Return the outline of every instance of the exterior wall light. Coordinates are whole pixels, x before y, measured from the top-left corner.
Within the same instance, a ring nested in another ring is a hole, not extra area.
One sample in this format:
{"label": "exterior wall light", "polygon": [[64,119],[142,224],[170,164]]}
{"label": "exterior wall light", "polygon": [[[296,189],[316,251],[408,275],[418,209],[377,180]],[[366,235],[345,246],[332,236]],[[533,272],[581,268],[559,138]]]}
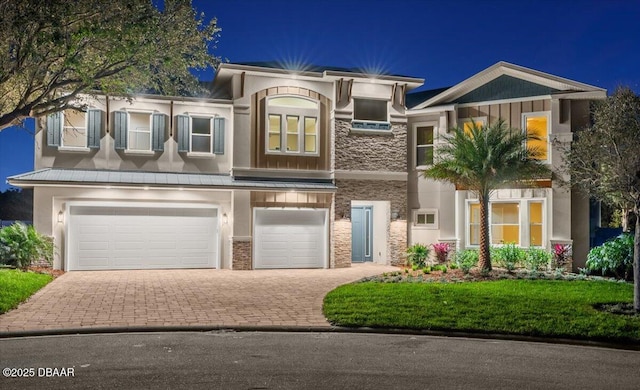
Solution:
{"label": "exterior wall light", "polygon": [[64,223],[64,215],[63,211],[59,211],[57,215],[57,222],[60,224]]}
{"label": "exterior wall light", "polygon": [[228,224],[228,215],[225,213],[223,213],[222,218],[222,222],[224,225]]}

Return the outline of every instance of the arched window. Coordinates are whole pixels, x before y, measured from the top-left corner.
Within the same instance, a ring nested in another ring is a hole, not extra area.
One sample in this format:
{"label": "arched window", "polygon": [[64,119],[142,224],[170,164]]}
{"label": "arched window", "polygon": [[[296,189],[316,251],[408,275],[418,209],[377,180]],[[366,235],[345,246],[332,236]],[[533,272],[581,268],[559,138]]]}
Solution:
{"label": "arched window", "polygon": [[267,98],[266,121],[267,125],[266,152],[270,154],[287,154],[318,155],[319,143],[319,132],[318,128],[319,102],[295,96],[275,96]]}

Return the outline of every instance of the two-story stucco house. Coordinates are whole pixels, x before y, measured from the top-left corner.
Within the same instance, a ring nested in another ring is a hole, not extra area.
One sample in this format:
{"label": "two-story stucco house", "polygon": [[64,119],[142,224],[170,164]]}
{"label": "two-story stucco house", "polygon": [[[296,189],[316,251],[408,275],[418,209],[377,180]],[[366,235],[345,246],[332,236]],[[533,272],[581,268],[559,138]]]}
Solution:
{"label": "two-story stucco house", "polygon": [[[557,168],[561,160],[559,144],[571,142],[572,135],[589,122],[589,102],[607,96],[603,89],[501,62],[450,88],[410,93],[425,82],[420,78],[392,75],[373,75],[350,69],[315,67],[292,71],[273,63],[221,64],[213,84],[216,98],[193,98],[147,95],[128,100],[111,96],[88,97],[86,113],[68,110],[37,120],[35,171],[8,178],[12,185],[34,188],[34,224],[39,231],[53,236],[57,249],[53,267],[68,270],[163,268],[227,268],[236,269],[345,267],[354,262],[399,263],[408,244],[446,242],[463,249],[478,245],[478,205],[470,191],[424,179],[420,171],[432,162],[443,136],[451,128],[472,121],[487,123],[502,118],[515,127],[541,135],[547,163]],[[575,259],[585,255],[589,243],[588,200],[558,184],[557,177],[543,178],[531,188],[514,188],[497,191],[491,203],[491,239],[493,243],[514,242],[522,246],[551,247],[554,242],[573,243]]]}

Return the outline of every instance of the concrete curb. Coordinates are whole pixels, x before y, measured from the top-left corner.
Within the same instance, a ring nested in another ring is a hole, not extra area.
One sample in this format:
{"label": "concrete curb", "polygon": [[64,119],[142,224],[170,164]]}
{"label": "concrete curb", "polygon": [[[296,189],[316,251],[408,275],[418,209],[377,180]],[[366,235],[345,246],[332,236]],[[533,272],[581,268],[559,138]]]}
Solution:
{"label": "concrete curb", "polygon": [[315,326],[203,326],[143,326],[121,327],[97,327],[75,328],[0,332],[0,339],[28,337],[66,335],[109,334],[128,333],[206,332],[280,332],[303,333],[323,333],[384,334],[411,335],[476,339],[530,342],[591,347],[640,351],[640,343],[634,342],[618,342],[594,340],[586,340],[563,338],[549,338],[534,336],[482,333],[424,330],[387,328],[370,328],[364,327],[356,328],[329,326],[330,327]]}

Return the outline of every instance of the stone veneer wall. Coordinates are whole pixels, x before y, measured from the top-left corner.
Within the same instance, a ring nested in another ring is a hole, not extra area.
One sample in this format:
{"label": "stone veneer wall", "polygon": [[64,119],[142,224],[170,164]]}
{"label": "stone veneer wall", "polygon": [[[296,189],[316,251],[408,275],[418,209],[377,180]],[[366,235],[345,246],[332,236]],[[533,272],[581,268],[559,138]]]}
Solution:
{"label": "stone veneer wall", "polygon": [[335,196],[335,216],[336,220],[340,219],[347,216],[350,218],[351,200],[374,201],[390,201],[390,210],[399,212],[398,219],[407,220],[407,181],[362,180],[336,180],[336,185],[338,189]]}
{"label": "stone veneer wall", "polygon": [[392,265],[400,265],[405,264],[407,244],[407,220],[398,220],[394,221],[391,221],[390,225],[389,242],[389,260]]}
{"label": "stone veneer wall", "polygon": [[335,195],[335,221],[333,225],[334,253],[334,263],[336,268],[351,266],[351,230],[350,213],[352,200],[365,201],[390,201],[390,212],[399,211],[398,219],[389,223],[387,238],[387,260],[392,264],[403,264],[407,241],[407,181],[361,180],[336,180],[337,191]]}
{"label": "stone veneer wall", "polygon": [[379,171],[407,172],[407,125],[402,123],[394,123],[390,132],[380,132],[380,134],[370,134],[354,133],[350,131],[351,126],[350,122],[342,120],[335,120],[335,169],[340,170]]}
{"label": "stone veneer wall", "polygon": [[351,239],[351,221],[344,219],[335,220],[333,227],[334,255],[332,268],[343,268],[351,266],[352,246]]}
{"label": "stone veneer wall", "polygon": [[234,241],[232,248],[232,270],[252,270],[252,241]]}

